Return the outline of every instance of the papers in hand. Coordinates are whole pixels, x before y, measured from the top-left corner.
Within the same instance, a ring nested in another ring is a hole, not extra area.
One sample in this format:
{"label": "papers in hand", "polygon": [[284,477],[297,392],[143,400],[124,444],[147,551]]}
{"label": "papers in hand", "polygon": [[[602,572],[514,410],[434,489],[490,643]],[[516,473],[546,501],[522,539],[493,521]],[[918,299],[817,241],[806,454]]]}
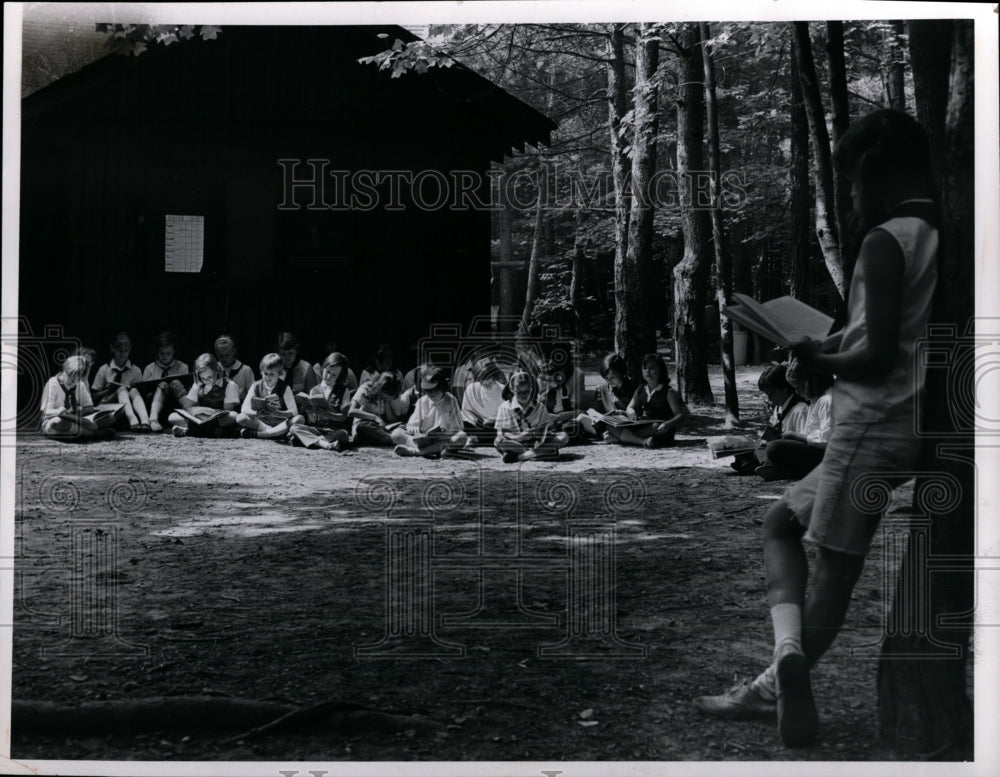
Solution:
{"label": "papers in hand", "polygon": [[805,338],[824,341],[833,322],[831,317],[790,296],[784,296],[762,303],[746,295],[736,293],[731,296],[735,302],[724,309],[725,315],[741,324],[747,329],[782,347],[787,347]]}

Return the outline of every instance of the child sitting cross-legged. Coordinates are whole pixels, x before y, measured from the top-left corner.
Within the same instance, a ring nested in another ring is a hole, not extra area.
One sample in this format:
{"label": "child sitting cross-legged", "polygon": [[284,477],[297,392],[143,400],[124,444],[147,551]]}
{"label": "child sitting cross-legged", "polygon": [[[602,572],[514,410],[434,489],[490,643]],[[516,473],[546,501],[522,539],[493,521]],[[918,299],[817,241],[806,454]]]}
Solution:
{"label": "child sitting cross-legged", "polygon": [[85,417],[94,410],[93,402],[85,381],[88,364],[84,356],[69,356],[64,360],[60,373],[49,379],[45,386],[40,409],[42,417],[41,430],[43,434],[60,439],[78,439],[115,435],[112,429],[99,430],[95,422]]}
{"label": "child sitting cross-legged", "polygon": [[537,380],[527,372],[519,371],[512,375],[504,391],[505,400],[499,408],[496,423],[497,434],[494,445],[502,454],[505,463],[538,459],[558,460],[560,449],[568,444],[568,436],[563,432],[550,430],[552,415],[547,411],[543,403],[539,401]]}
{"label": "child sitting cross-legged", "polygon": [[447,455],[468,446],[469,437],[463,430],[463,419],[458,401],[448,390],[448,379],[446,369],[430,364],[421,365],[416,377],[419,382],[421,394],[415,405],[413,413],[405,426],[396,429],[390,434],[395,444],[395,453],[399,455],[432,457],[441,454]]}
{"label": "child sitting cross-legged", "polygon": [[305,419],[298,413],[294,395],[291,388],[282,377],[283,369],[282,357],[275,353],[264,355],[260,363],[261,378],[253,384],[244,401],[237,419],[241,429],[240,435],[245,438],[275,439],[285,437],[293,424],[303,423]]}
{"label": "child sitting cross-legged", "polygon": [[648,419],[649,424],[619,428],[609,428],[605,434],[605,439],[610,442],[656,448],[673,445],[676,429],[690,413],[679,393],[671,388],[666,365],[658,354],[648,354],[642,358],[641,366],[644,383],[636,389],[625,413],[631,418],[638,420]]}
{"label": "child sitting cross-legged", "polygon": [[239,406],[239,390],[234,382],[225,378],[217,361],[213,355],[206,353],[201,355],[195,360],[194,369],[195,380],[190,390],[180,401],[182,410],[191,415],[206,417],[220,411],[224,411],[215,421],[203,425],[190,423],[186,416],[176,410],[169,414],[168,421],[172,426],[172,431],[175,437],[194,436],[226,436],[236,431],[236,410]]}
{"label": "child sitting cross-legged", "polygon": [[762,372],[758,380],[758,387],[773,407],[769,420],[760,436],[756,450],[738,454],[730,465],[739,475],[752,475],[762,466],[767,464],[766,446],[772,441],[780,439],[784,429],[796,429],[804,423],[808,408],[804,399],[787,380],[787,366],[783,364],[773,364]]}
{"label": "child sitting cross-legged", "polygon": [[342,453],[350,442],[347,427],[349,422],[347,413],[350,406],[350,392],[347,384],[349,367],[347,357],[338,352],[332,352],[324,360],[321,367],[321,382],[309,391],[309,398],[325,400],[327,408],[319,409],[307,406],[304,410],[307,423],[292,424],[289,433],[289,440],[293,446],[299,444],[307,448],[320,448]]}
{"label": "child sitting cross-legged", "polygon": [[757,468],[755,472],[766,480],[792,479],[797,480],[803,478],[822,461],[832,425],[832,394],[833,376],[815,373],[808,375],[794,356],[789,363],[786,374],[787,379],[798,394],[806,398],[808,411],[800,425],[794,427],[786,424],[780,438],[769,441],[765,449],[766,463]]}

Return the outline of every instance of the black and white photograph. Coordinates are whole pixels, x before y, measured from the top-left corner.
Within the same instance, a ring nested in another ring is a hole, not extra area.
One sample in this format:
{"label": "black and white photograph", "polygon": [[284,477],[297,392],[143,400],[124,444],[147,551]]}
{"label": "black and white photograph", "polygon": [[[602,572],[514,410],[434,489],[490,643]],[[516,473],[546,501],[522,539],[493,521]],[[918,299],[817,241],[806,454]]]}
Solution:
{"label": "black and white photograph", "polygon": [[1000,418],[998,23],[995,4],[910,2],[630,3],[504,2],[190,3],[5,3],[0,561],[0,773],[48,775],[546,775],[779,773],[997,774],[996,720],[1000,718],[1000,533],[995,524]]}

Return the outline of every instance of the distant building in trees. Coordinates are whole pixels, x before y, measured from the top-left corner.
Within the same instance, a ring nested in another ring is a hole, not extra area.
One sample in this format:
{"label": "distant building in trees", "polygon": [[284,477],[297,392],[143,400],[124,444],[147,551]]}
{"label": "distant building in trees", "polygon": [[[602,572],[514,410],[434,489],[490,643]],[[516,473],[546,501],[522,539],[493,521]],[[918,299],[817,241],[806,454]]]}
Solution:
{"label": "distant building in trees", "polygon": [[177,334],[182,356],[190,363],[222,331],[233,333],[248,362],[273,349],[277,331],[295,331],[303,343],[303,356],[316,361],[331,337],[360,364],[380,341],[391,342],[405,363],[409,346],[435,322],[464,322],[490,311],[490,211],[467,206],[489,199],[488,166],[517,146],[548,144],[554,122],[461,65],[395,77],[357,60],[413,35],[396,26],[256,27],[226,26],[215,40],[193,39],[151,48],[137,57],[107,56],[65,76],[23,98],[19,310],[37,333],[50,323],[98,348],[123,327],[132,332],[136,361],[152,360],[151,336],[168,328]]}

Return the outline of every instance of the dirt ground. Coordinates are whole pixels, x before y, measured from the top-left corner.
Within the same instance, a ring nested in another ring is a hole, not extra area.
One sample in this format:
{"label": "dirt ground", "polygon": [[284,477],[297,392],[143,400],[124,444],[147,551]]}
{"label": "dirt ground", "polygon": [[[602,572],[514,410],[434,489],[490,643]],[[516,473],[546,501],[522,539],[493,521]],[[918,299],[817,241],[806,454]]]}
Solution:
{"label": "dirt ground", "polygon": [[[885,605],[883,538],[878,536],[844,633],[813,676],[821,714],[821,742],[812,751],[787,751],[770,722],[719,722],[699,716],[690,703],[695,695],[718,692],[765,666],[772,642],[764,590],[760,527],[765,508],[788,484],[738,476],[708,453],[704,437],[723,433],[721,408],[697,408],[674,448],[654,451],[598,444],[568,448],[560,462],[505,466],[491,449],[475,460],[399,459],[386,449],[364,449],[344,456],[265,441],[176,439],[165,435],[124,435],[114,441],[72,445],[26,436],[17,445],[16,573],[13,688],[14,702],[92,703],[125,712],[107,732],[71,716],[47,729],[14,720],[12,754],[17,759],[316,761],[423,760],[881,760],[887,756],[876,741],[875,672]],[[759,366],[739,370],[739,394],[746,428],[758,430],[765,409],[755,387]],[[253,700],[258,717],[227,722],[209,705],[239,699]],[[270,731],[250,732],[279,711],[305,707],[330,702]],[[151,723],[131,714],[144,703],[160,711]]]}

